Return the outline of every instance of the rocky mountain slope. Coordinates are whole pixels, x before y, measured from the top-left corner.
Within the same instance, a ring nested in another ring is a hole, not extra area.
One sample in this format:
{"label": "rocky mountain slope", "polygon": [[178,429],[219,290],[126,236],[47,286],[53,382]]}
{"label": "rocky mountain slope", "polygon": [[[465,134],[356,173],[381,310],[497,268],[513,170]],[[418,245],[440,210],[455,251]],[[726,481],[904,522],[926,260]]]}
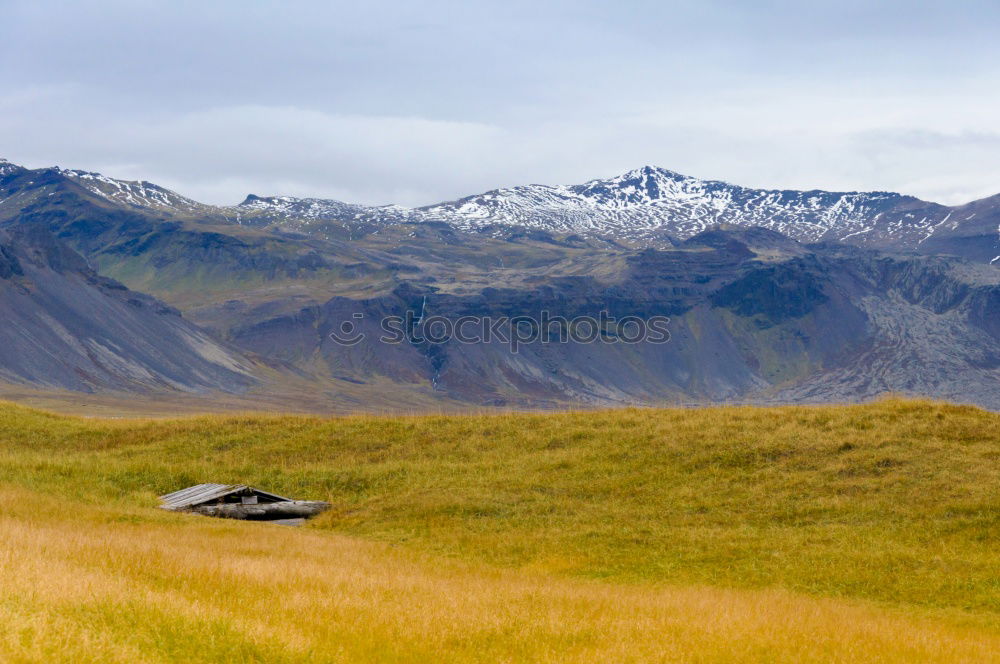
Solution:
{"label": "rocky mountain slope", "polygon": [[[169,372],[140,347],[119,343],[120,364],[133,357],[154,376],[70,380],[70,374],[49,363],[34,371],[19,364],[19,356],[39,357],[38,349],[0,357],[0,370],[25,382],[85,389],[210,388],[237,390],[253,382],[242,356],[258,358],[274,369],[257,389],[267,391],[289,375],[316,392],[360,408],[442,401],[521,407],[715,401],[851,401],[897,390],[1000,407],[1000,266],[997,232],[1000,197],[949,208],[890,193],[767,192],[696,180],[652,168],[575,187],[520,187],[420,209],[375,208],[311,199],[249,197],[237,207],[205,206],[147,182],[122,182],[91,173],[53,169],[27,170],[3,161],[0,165],[0,230],[51,234],[83,256],[96,271],[178,308],[163,346],[170,359],[184,355],[170,339],[199,334],[212,349],[202,360],[227,356],[215,369],[178,360]],[[380,341],[384,317],[411,314],[438,318],[540,316],[543,311],[556,316],[669,316],[670,343],[616,343],[613,329],[591,343],[526,343],[515,352],[503,341],[429,343],[413,337],[397,344]],[[100,277],[82,267],[35,298],[35,310],[73,308],[55,297],[61,289],[88,303],[74,288]],[[367,336],[358,345],[343,345],[332,338],[349,321]],[[95,334],[60,322],[64,344]],[[127,327],[106,338],[159,338]],[[11,300],[0,303],[3,311],[33,307]],[[27,278],[7,268],[11,285]],[[120,291],[102,285],[103,298]]]}
{"label": "rocky mountain slope", "polygon": [[183,319],[178,311],[148,296],[128,290],[124,285],[93,273],[83,258],[41,229],[20,228],[12,232],[0,231],[0,310],[4,319],[0,331],[0,382],[76,390],[152,391],[166,389],[193,392],[212,390],[242,392],[256,383],[251,364],[239,353]]}
{"label": "rocky mountain slope", "polygon": [[[390,293],[359,298],[341,297],[284,312],[246,311],[239,325],[225,331],[235,343],[264,355],[279,355],[291,362],[308,360],[331,375],[354,381],[430,382],[438,392],[477,403],[526,407],[569,402],[591,404],[740,401],[852,401],[894,391],[972,401],[1000,409],[1000,337],[995,320],[1000,320],[1000,274],[987,266],[970,266],[960,261],[922,257],[888,257],[870,250],[808,249],[760,229],[749,238],[740,231],[710,231],[689,240],[676,250],[627,253],[575,275],[549,270],[547,278],[516,283],[496,269],[493,284],[455,292],[428,274],[404,283]],[[514,352],[502,339],[487,343],[382,343],[378,322],[388,316],[405,316],[406,312],[455,321],[468,317],[529,317],[538,321],[545,311],[572,319],[607,311],[616,316],[669,316],[670,342],[629,344],[602,337],[592,343],[527,343]],[[342,324],[360,315],[359,330],[367,335],[357,346],[344,346],[332,339]]]}

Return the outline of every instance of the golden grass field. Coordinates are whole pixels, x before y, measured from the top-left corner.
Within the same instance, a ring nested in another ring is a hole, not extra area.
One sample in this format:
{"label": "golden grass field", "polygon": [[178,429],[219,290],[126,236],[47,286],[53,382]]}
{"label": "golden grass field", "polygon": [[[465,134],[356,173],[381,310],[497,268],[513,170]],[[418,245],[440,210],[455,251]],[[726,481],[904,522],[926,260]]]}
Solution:
{"label": "golden grass field", "polygon": [[[0,645],[2,662],[565,662],[728,661],[959,662],[1000,661],[1000,416],[972,408],[914,401],[887,401],[863,406],[610,411],[568,414],[343,418],[224,416],[161,420],[93,420],[60,416],[11,405],[0,405]],[[246,482],[289,496],[332,501],[334,509],[303,528],[215,520],[157,510],[155,495],[201,481]]]}

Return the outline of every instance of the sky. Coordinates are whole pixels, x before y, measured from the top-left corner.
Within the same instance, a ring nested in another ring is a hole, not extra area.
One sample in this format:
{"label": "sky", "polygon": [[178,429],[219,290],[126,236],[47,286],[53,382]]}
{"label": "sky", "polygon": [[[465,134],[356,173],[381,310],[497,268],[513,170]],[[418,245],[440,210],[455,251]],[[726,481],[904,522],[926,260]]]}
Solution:
{"label": "sky", "polygon": [[952,205],[1000,192],[1000,3],[989,1],[770,0],[476,2],[247,0],[0,1],[0,157],[31,167],[58,165],[161,184],[203,202],[232,205],[253,194],[325,197],[366,204],[424,205],[514,184],[576,184],[648,165],[752,187],[897,191]]}

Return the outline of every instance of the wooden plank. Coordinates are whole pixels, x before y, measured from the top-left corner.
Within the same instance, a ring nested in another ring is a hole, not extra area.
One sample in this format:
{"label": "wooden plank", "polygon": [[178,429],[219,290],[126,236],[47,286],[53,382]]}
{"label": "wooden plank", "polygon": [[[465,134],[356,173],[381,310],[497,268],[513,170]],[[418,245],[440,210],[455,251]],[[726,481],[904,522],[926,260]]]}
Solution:
{"label": "wooden plank", "polygon": [[272,503],[262,503],[255,505],[246,505],[238,503],[229,503],[210,505],[202,505],[193,507],[190,511],[203,515],[224,518],[254,520],[269,520],[312,517],[330,508],[330,504],[322,501],[284,501]]}

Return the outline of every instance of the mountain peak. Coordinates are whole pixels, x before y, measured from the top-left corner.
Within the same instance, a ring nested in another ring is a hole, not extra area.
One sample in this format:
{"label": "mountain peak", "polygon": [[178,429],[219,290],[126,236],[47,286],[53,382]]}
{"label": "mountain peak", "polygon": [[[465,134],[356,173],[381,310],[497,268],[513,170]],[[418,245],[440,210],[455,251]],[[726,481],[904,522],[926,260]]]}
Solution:
{"label": "mountain peak", "polygon": [[206,206],[153,183],[143,180],[128,181],[113,178],[94,172],[54,167],[49,170],[75,182],[92,193],[106,199],[137,208],[150,208],[190,213],[204,210]]}
{"label": "mountain peak", "polygon": [[646,165],[627,171],[620,175],[609,178],[598,179],[589,181],[582,186],[600,182],[610,185],[620,186],[635,182],[645,182],[649,181],[662,182],[701,181],[696,178],[674,171],[654,165]]}
{"label": "mountain peak", "polygon": [[450,222],[462,229],[481,229],[496,226],[525,226],[557,233],[589,235],[596,234],[639,243],[666,233],[683,240],[720,224],[764,227],[806,243],[822,241],[848,241],[852,244],[891,245],[912,248],[937,230],[949,213],[949,208],[888,192],[853,192],[807,191],[749,188],[717,180],[701,179],[649,164],[616,176],[569,186],[535,185],[502,189],[418,209],[408,216]]}
{"label": "mountain peak", "polygon": [[340,201],[329,199],[305,198],[301,198],[290,196],[261,196],[254,194],[248,194],[244,200],[238,205],[250,207],[256,206],[285,205],[290,205],[320,203],[343,205],[348,205]]}
{"label": "mountain peak", "polygon": [[345,203],[341,201],[311,198],[299,198],[288,196],[260,196],[250,193],[236,208],[242,212],[258,214],[265,218],[312,220],[337,219],[356,216],[367,209],[363,206]]}
{"label": "mountain peak", "polygon": [[248,194],[246,197],[237,207],[253,208],[259,209],[282,208],[289,208],[297,206],[313,204],[319,202],[335,204],[341,204],[337,201],[325,201],[321,199],[304,198],[300,198],[289,196],[261,196],[254,194]]}
{"label": "mountain peak", "polygon": [[15,164],[4,158],[0,158],[0,176],[5,176],[20,171],[25,170],[22,166]]}
{"label": "mountain peak", "polygon": [[646,165],[612,178],[594,180],[568,188],[573,192],[602,205],[609,205],[616,207],[647,205],[666,199],[689,198],[693,193],[702,191],[709,185],[729,187],[723,183],[711,183],[656,166]]}
{"label": "mountain peak", "polygon": [[620,177],[663,177],[670,178],[695,179],[675,171],[654,165],[643,165],[645,166],[628,171]]}

